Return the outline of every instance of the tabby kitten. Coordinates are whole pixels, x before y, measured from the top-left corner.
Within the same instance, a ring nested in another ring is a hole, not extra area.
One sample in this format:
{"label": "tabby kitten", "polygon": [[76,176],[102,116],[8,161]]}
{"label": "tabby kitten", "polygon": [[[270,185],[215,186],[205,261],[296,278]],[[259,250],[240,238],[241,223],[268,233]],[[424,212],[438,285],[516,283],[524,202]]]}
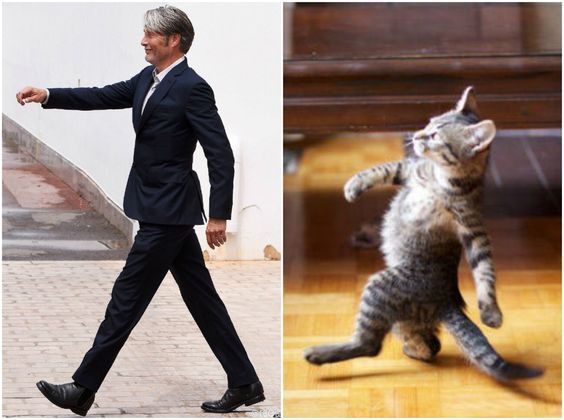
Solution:
{"label": "tabby kitten", "polygon": [[535,377],[542,374],[543,370],[505,361],[492,347],[479,329],[463,312],[465,304],[458,288],[457,270],[463,249],[471,268],[477,291],[477,297],[482,323],[497,329],[502,325],[502,315],[497,302],[490,240],[485,230],[480,210],[483,181],[489,147],[495,135],[495,124],[490,120],[479,121],[473,87],[467,87],[455,109],[432,119],[424,129],[414,134],[413,141],[415,156],[399,161],[376,166],[354,175],[344,186],[345,198],[352,203],[362,192],[376,185],[392,184],[402,186],[384,217],[381,235],[382,243],[381,248],[388,268],[371,276],[363,292],[354,335],[349,343],[311,347],[304,352],[306,360],[314,364],[332,363],[362,356],[376,356],[380,351],[383,338],[391,329],[404,344],[403,351],[407,356],[428,362],[439,352],[441,345],[437,335],[439,325],[444,324],[470,361],[481,370],[499,380]]}

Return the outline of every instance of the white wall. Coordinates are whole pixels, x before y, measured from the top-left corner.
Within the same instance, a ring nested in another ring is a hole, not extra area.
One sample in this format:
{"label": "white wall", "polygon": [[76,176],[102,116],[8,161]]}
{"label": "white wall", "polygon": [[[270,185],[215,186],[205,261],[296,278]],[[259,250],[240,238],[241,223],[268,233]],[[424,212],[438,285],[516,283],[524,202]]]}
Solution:
{"label": "white wall", "polygon": [[[100,86],[130,78],[147,65],[141,45],[144,11],[162,5],[157,3],[3,3],[3,112],[48,145],[87,173],[120,208],[132,157],[135,137],[131,122],[131,110],[88,111],[42,110],[39,105],[31,104],[22,107],[15,101],[15,93],[24,86],[55,87]],[[228,246],[209,252],[214,259],[263,259],[263,247],[269,244],[281,251],[281,140],[282,126],[281,5],[273,3],[169,3],[186,11],[194,26],[196,35],[191,49],[187,55],[189,65],[208,81],[214,90],[218,107],[238,161],[237,181],[233,224],[228,224],[229,236]],[[209,191],[206,161],[199,145],[194,161],[194,168],[200,176],[207,206]],[[204,247],[204,227],[196,229]]]}

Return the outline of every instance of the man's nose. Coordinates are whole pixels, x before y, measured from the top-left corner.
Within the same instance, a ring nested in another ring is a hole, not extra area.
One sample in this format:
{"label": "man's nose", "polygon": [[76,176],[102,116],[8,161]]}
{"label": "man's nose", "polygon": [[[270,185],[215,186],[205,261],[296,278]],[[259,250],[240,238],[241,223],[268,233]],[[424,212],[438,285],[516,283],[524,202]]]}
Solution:
{"label": "man's nose", "polygon": [[145,47],[147,44],[147,42],[145,36],[143,36],[141,41],[141,45]]}

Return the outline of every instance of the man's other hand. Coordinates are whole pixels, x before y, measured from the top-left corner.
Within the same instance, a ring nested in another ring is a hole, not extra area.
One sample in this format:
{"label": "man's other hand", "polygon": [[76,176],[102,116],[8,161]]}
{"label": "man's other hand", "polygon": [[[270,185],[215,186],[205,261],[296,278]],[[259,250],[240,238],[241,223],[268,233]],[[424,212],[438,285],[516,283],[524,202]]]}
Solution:
{"label": "man's other hand", "polygon": [[44,102],[47,97],[47,93],[46,89],[27,86],[20,90],[16,95],[17,100],[22,106],[29,102],[33,102],[40,103]]}
{"label": "man's other hand", "polygon": [[226,220],[210,218],[207,225],[206,230],[207,244],[213,249],[222,245],[226,242]]}

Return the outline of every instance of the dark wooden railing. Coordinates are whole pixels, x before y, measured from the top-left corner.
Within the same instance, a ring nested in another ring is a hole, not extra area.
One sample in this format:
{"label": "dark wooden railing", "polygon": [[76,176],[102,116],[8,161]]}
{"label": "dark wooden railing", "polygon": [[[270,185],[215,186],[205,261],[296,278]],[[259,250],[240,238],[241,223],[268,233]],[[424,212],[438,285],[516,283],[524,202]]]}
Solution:
{"label": "dark wooden railing", "polygon": [[465,87],[472,84],[475,88],[482,117],[494,119],[499,128],[561,127],[561,5],[557,3],[462,3],[456,4],[362,3],[342,4],[298,3],[285,8],[284,129],[286,133],[320,134],[341,131],[391,131],[419,129],[432,116],[452,108]]}

